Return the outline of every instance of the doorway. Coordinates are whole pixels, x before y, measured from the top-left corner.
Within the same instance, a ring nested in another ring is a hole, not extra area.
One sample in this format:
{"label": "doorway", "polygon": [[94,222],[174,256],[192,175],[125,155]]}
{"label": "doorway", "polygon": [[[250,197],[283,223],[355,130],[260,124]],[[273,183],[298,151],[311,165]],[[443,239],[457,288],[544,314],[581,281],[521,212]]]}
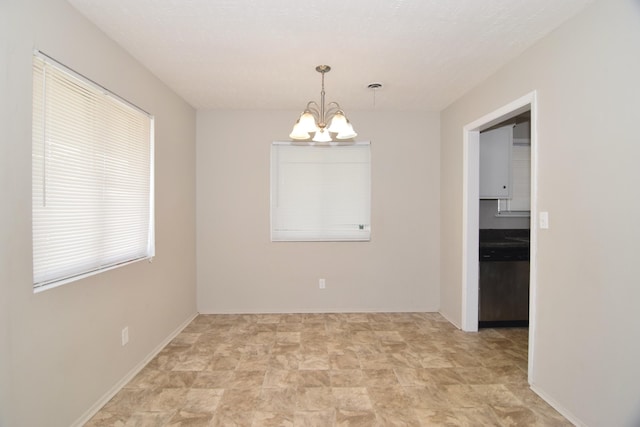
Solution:
{"label": "doorway", "polygon": [[478,331],[479,269],[479,180],[480,132],[528,111],[531,115],[531,201],[530,246],[529,340],[528,355],[528,375],[531,382],[533,370],[533,355],[535,351],[536,303],[536,276],[537,230],[537,127],[536,92],[534,91],[470,123],[463,128],[463,243],[462,266],[462,330],[471,332]]}

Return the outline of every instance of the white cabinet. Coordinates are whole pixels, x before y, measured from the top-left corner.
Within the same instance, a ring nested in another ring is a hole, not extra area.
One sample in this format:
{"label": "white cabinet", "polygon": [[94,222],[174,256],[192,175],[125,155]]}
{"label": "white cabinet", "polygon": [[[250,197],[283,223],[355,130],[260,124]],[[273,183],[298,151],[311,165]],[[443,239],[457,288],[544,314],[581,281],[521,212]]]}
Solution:
{"label": "white cabinet", "polygon": [[480,135],[480,166],[479,195],[481,199],[503,199],[510,198],[512,193],[512,170],[511,163],[512,155],[513,125],[508,125],[503,127],[483,132]]}

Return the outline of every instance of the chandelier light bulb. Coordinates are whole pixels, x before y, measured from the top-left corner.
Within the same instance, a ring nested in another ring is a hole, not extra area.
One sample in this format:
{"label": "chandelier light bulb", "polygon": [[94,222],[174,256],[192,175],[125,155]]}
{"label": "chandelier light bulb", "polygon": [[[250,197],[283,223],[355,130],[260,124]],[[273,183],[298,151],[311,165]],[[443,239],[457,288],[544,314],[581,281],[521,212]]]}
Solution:
{"label": "chandelier light bulb", "polygon": [[321,131],[316,132],[312,140],[315,142],[328,142],[332,141],[332,139],[329,133],[330,132],[325,129],[319,130]]}
{"label": "chandelier light bulb", "polygon": [[305,131],[302,127],[299,119],[294,126],[293,130],[289,136],[291,139],[298,140],[304,140],[310,138],[310,137],[309,133]]}
{"label": "chandelier light bulb", "polygon": [[358,135],[357,134],[354,130],[350,122],[347,121],[344,130],[337,135],[336,138],[342,140],[354,138]]}
{"label": "chandelier light bulb", "polygon": [[313,132],[318,132],[319,128],[314,117],[312,113],[306,110],[301,116],[299,120],[301,130],[302,130],[308,133]]}
{"label": "chandelier light bulb", "polygon": [[343,132],[345,129],[347,124],[347,120],[343,113],[339,111],[333,117],[330,124],[329,129],[328,127],[329,132],[338,133]]}

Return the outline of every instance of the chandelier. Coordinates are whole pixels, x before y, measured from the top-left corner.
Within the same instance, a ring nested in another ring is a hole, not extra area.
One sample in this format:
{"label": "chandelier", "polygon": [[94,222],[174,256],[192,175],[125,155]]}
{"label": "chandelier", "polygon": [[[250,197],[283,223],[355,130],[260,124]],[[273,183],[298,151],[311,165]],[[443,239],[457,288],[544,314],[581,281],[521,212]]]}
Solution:
{"label": "chandelier", "polygon": [[294,140],[308,140],[310,137],[313,142],[329,142],[354,138],[357,134],[338,103],[332,101],[325,106],[324,75],[332,69],[327,65],[320,65],[315,68],[322,76],[322,85],[320,106],[314,101],[308,102],[305,109],[296,122],[289,137]]}

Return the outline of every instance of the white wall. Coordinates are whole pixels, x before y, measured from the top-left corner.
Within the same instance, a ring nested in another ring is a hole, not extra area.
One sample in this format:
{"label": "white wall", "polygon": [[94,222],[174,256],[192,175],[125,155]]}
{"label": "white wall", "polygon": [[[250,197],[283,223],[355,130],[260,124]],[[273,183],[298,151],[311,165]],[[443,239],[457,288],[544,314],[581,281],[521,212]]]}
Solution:
{"label": "white wall", "polygon": [[[349,112],[350,119],[359,133],[358,140],[370,140],[372,145],[372,240],[368,242],[270,242],[269,213],[269,190],[270,143],[275,140],[286,140],[299,111],[199,111],[197,118],[197,198],[198,308],[200,312],[437,311],[439,306],[439,117],[437,113]],[[318,290],[318,278],[326,278],[326,290]]]}
{"label": "white wall", "polygon": [[[62,0],[3,0],[0,4],[0,125],[0,334],[0,426],[68,426],[77,421],[117,383],[195,312],[195,111]],[[37,294],[32,293],[31,254],[31,60],[34,47],[41,50],[154,114],[156,119],[156,186],[157,256],[152,264],[140,262]],[[125,348],[120,345],[120,330],[129,325],[130,343]]]}
{"label": "white wall", "polygon": [[638,194],[640,146],[638,135],[640,87],[640,2],[633,0],[601,0],[590,6],[469,93],[442,112],[441,187],[441,295],[442,313],[459,325],[461,320],[462,184],[462,127],[535,89],[538,94],[538,210],[550,212],[550,229],[538,231],[538,289],[533,381],[532,386],[577,423],[590,426],[640,426],[640,323],[637,316],[640,288],[636,265],[640,238],[640,198]]}

